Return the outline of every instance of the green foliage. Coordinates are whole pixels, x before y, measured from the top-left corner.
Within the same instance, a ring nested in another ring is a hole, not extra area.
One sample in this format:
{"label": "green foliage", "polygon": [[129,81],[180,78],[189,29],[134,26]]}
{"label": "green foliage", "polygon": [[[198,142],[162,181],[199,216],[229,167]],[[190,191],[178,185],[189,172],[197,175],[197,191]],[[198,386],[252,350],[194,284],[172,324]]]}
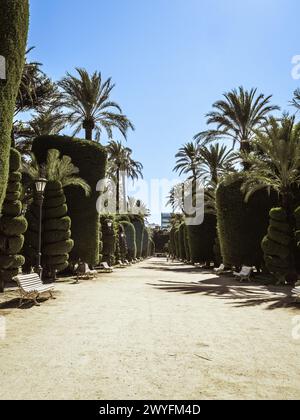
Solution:
{"label": "green foliage", "polygon": [[[116,233],[114,225],[114,218],[111,216],[100,216],[102,234],[103,248],[102,252],[103,254],[102,261],[107,262],[112,267],[116,262],[115,254],[116,252]],[[111,222],[112,226],[108,226]]]}
{"label": "green foliage", "polygon": [[128,250],[127,245],[127,241],[125,231],[125,229],[121,222],[117,222],[118,224],[118,231],[119,243],[120,255],[120,259],[123,261],[127,259]]}
{"label": "green foliage", "polygon": [[190,244],[188,238],[188,229],[186,224],[184,224],[184,244],[186,259],[189,263],[191,260],[191,251]]}
{"label": "green foliage", "polygon": [[188,237],[191,255],[191,263],[199,263],[210,262],[215,260],[214,251],[214,246],[216,235],[216,218],[213,214],[207,213],[209,214],[205,214],[204,220],[201,225],[188,225],[187,227]]}
{"label": "green foliage", "polygon": [[182,261],[184,261],[186,260],[186,256],[185,239],[185,224],[186,223],[182,222],[179,227],[178,233],[179,249],[179,256]]}
{"label": "green foliage", "polygon": [[[11,181],[11,179],[16,178],[16,174],[18,174],[17,178],[20,178],[21,173],[19,172],[21,164],[21,158],[19,153],[15,149],[11,149],[10,156],[10,168],[12,168],[12,178],[9,174],[9,189],[10,193],[5,198],[1,216],[0,217],[0,281],[3,287],[5,282],[10,280],[17,275],[20,267],[24,265],[25,260],[23,256],[19,254],[23,246],[24,240],[24,234],[27,228],[27,224],[26,220],[22,214],[22,205],[20,201],[10,200],[11,194],[20,193],[21,187],[21,183]],[[13,184],[15,188],[11,188]]]}
{"label": "green foliage", "polygon": [[[45,191],[45,197],[43,205],[42,222],[42,265],[44,269],[44,274],[48,277],[55,278],[56,273],[62,271],[68,267],[69,263],[69,254],[74,246],[74,242],[71,238],[71,219],[67,216],[68,210],[65,200],[62,184],[58,181],[48,181]],[[27,256],[29,266],[35,266],[38,250],[38,234],[39,206],[35,196],[35,199],[28,211],[27,216],[29,227],[26,237],[24,250]]]}
{"label": "green foliage", "polygon": [[223,261],[225,265],[238,267],[244,265],[260,267],[264,264],[263,253],[261,249],[261,242],[266,233],[268,228],[269,212],[277,201],[277,197],[273,195],[269,196],[266,191],[261,190],[252,195],[246,204],[244,195],[241,191],[242,179],[238,179],[231,183],[222,182],[218,187],[216,196],[218,229],[218,233]]}
{"label": "green foliage", "polygon": [[148,256],[149,246],[149,242],[150,238],[148,229],[145,227],[144,226],[143,235],[142,253],[142,257],[145,258],[149,257]]}
{"label": "green foliage", "polygon": [[82,189],[74,186],[69,186],[65,188],[65,193],[68,206],[68,212],[72,222],[72,236],[75,242],[74,247],[70,255],[70,260],[77,261],[79,258],[92,266],[98,265],[100,252],[99,243],[100,222],[98,213],[96,207],[97,200],[99,195],[96,189],[97,182],[105,177],[106,163],[106,152],[104,148],[94,142],[78,140],[70,137],[50,136],[37,137],[33,144],[33,151],[39,163],[45,163],[47,156],[48,149],[57,149],[64,155],[70,156],[74,165],[79,169],[80,177],[84,179],[89,185],[91,190],[91,195],[87,197]]}
{"label": "green foliage", "polygon": [[124,229],[124,232],[126,236],[127,252],[127,258],[130,262],[136,259],[137,252],[136,239],[136,234],[135,229],[133,224],[128,221],[125,220],[120,222]]}
{"label": "green foliage", "polygon": [[[6,59],[6,81],[0,81],[0,214],[5,197],[9,171],[17,171],[18,169],[9,168],[9,161],[11,141],[11,136],[16,99],[23,70],[29,19],[29,7],[28,0],[0,0],[0,55]],[[19,197],[12,197],[12,199],[19,200]]]}
{"label": "green foliage", "polygon": [[293,270],[293,262],[291,252],[291,246],[293,239],[291,230],[287,222],[288,218],[287,214],[283,208],[275,208],[270,210],[269,217],[270,215],[270,223],[267,236],[265,236],[262,242],[262,247],[264,254],[265,261],[267,269],[280,281],[284,282],[291,269]]}
{"label": "green foliage", "polygon": [[143,243],[144,227],[144,222],[142,218],[138,216],[130,216],[131,222],[134,226],[136,233],[136,238],[137,254],[137,258],[141,258],[142,256]]}
{"label": "green foliage", "polygon": [[297,207],[294,213],[295,220],[296,224],[295,236],[296,248],[295,252],[296,258],[296,267],[299,273],[300,271],[300,206],[298,207]]}
{"label": "green foliage", "polygon": [[155,246],[156,252],[161,253],[162,253],[165,251],[165,247],[168,242],[169,242],[170,238],[170,234],[168,231],[164,230],[156,229],[158,230],[154,230],[153,234],[153,238]]}

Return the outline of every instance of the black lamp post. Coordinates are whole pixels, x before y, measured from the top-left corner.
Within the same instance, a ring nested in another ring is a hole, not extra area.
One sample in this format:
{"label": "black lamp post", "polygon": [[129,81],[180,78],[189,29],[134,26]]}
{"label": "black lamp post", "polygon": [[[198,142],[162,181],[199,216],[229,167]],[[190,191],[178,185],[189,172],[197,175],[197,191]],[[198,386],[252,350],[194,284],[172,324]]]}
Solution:
{"label": "black lamp post", "polygon": [[35,183],[36,191],[37,203],[39,207],[39,223],[38,242],[38,246],[37,265],[36,270],[40,277],[42,277],[42,272],[41,259],[42,253],[41,255],[42,231],[42,208],[44,197],[44,193],[47,182],[47,180],[43,178],[39,178]]}

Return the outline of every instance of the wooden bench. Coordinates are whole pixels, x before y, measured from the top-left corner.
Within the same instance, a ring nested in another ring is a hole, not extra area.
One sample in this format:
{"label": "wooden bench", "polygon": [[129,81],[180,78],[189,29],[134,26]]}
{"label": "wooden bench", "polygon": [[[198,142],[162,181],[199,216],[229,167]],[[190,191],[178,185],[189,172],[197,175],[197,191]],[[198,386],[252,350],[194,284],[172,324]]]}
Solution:
{"label": "wooden bench", "polygon": [[18,285],[21,297],[20,298],[19,308],[22,306],[24,300],[31,300],[36,304],[34,305],[40,306],[38,302],[37,303],[37,298],[42,294],[48,292],[51,298],[54,299],[53,293],[54,287],[53,285],[47,285],[43,284],[38,274],[33,272],[32,274],[18,275],[15,279]]}

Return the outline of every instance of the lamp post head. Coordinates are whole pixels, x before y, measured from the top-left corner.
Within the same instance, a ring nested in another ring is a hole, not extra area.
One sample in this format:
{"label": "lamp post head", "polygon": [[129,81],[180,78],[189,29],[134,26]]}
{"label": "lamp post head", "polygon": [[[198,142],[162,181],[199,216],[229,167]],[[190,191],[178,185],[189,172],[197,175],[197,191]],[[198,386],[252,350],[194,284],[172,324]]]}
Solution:
{"label": "lamp post head", "polygon": [[108,228],[111,228],[113,225],[114,224],[110,221],[108,221],[107,224]]}
{"label": "lamp post head", "polygon": [[38,178],[40,179],[36,180],[35,185],[37,193],[42,194],[44,193],[47,182],[47,179],[43,178]]}

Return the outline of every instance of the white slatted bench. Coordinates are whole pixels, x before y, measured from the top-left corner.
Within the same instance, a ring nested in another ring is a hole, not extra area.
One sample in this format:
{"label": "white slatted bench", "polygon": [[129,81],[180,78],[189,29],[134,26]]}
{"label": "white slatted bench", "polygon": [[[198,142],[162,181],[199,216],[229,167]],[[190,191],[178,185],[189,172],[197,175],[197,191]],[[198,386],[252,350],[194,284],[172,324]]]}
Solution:
{"label": "white slatted bench", "polygon": [[54,287],[53,285],[44,285],[41,280],[38,274],[32,273],[33,274],[22,275],[18,275],[15,279],[19,287],[20,295],[21,294],[19,307],[23,306],[22,305],[24,300],[31,300],[36,304],[34,305],[40,306],[38,302],[37,303],[37,298],[42,294],[48,292],[51,298],[54,299],[53,293]]}
{"label": "white slatted bench", "polygon": [[295,288],[292,290],[293,297],[294,295],[297,301],[300,300],[300,286]]}
{"label": "white slatted bench", "polygon": [[253,268],[251,267],[243,266],[240,272],[239,273],[235,272],[234,273],[233,272],[234,276],[239,277],[240,281],[250,281],[250,278],[253,271]]}

